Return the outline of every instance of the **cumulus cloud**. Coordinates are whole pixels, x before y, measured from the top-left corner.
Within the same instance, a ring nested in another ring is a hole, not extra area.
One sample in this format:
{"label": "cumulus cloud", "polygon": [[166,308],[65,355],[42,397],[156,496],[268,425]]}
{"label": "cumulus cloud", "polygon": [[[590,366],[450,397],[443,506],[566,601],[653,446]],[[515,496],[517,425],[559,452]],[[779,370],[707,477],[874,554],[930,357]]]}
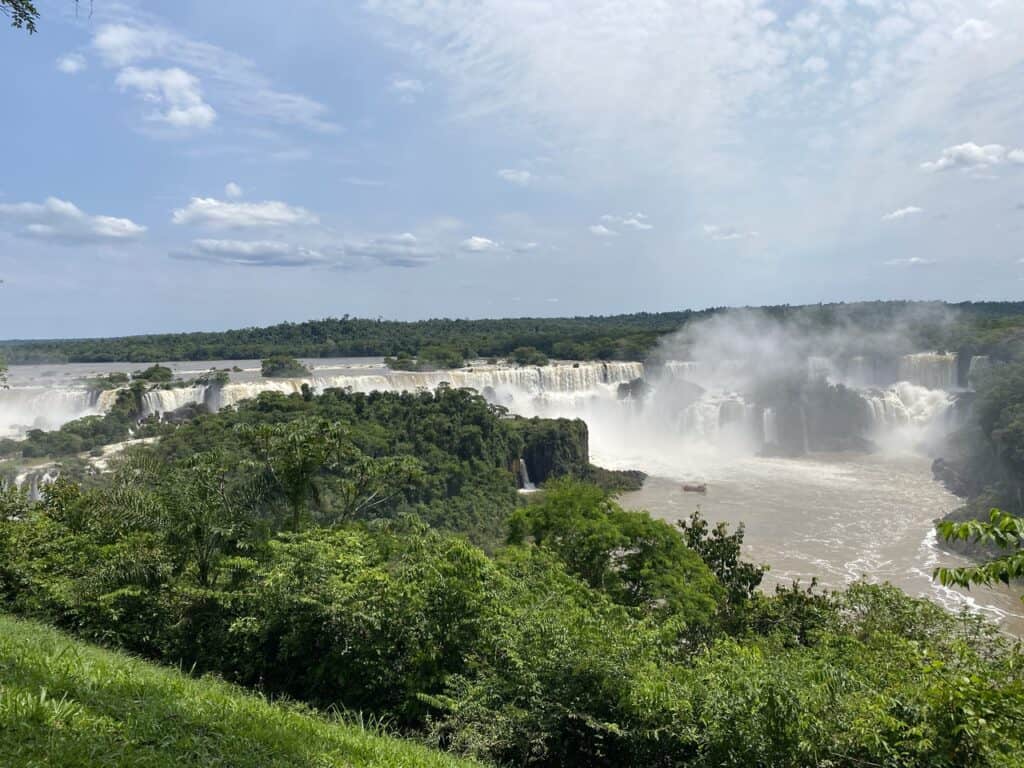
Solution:
{"label": "cumulus cloud", "polygon": [[186,207],[173,210],[172,221],[176,224],[192,224],[223,229],[264,228],[316,224],[319,218],[304,208],[277,201],[270,201],[247,203],[222,201],[214,198],[193,197]]}
{"label": "cumulus cloud", "polygon": [[279,241],[252,241],[209,239],[198,239],[193,241],[191,250],[171,252],[171,257],[182,260],[202,261],[244,266],[271,267],[296,267],[320,265],[327,263],[328,259],[319,251]]}
{"label": "cumulus cloud", "polygon": [[588,230],[594,235],[600,237],[616,237],[619,233],[609,228],[602,224],[588,226]]}
{"label": "cumulus cloud", "polygon": [[15,232],[21,236],[71,244],[126,242],[138,238],[146,231],[146,227],[138,224],[127,218],[87,214],[71,202],[50,196],[42,203],[26,202],[0,205],[0,220],[22,227]]}
{"label": "cumulus cloud", "polygon": [[203,100],[198,78],[177,67],[166,69],[141,69],[128,66],[119,73],[115,82],[122,91],[134,91],[145,101],[153,105],[155,109],[146,115],[148,120],[165,123],[176,128],[187,129],[200,129],[209,127],[217,119],[216,111]]}
{"label": "cumulus cloud", "polygon": [[526,170],[514,169],[500,169],[497,174],[500,178],[507,182],[524,187],[528,186],[537,179],[532,173]]}
{"label": "cumulus cloud", "polygon": [[910,206],[895,210],[881,217],[881,221],[895,221],[914,215],[922,213],[924,209],[917,206]]}
{"label": "cumulus cloud", "polygon": [[477,236],[471,236],[461,242],[460,246],[462,250],[467,252],[478,253],[496,250],[500,247],[498,243],[485,237]]}
{"label": "cumulus cloud", "polygon": [[744,231],[738,228],[730,226],[710,225],[703,225],[703,232],[713,241],[731,241],[757,238],[759,233],[756,231]]}
{"label": "cumulus cloud", "polygon": [[105,24],[96,29],[91,45],[103,62],[114,68],[128,68],[143,62],[158,61],[169,63],[174,68],[198,74],[214,95],[217,106],[225,106],[247,117],[267,119],[281,124],[298,125],[319,132],[335,132],[339,127],[327,118],[327,108],[319,102],[300,94],[277,90],[249,59],[207,43],[197,42],[159,25],[135,20],[127,20],[121,23]]}
{"label": "cumulus cloud", "polygon": [[379,265],[397,267],[411,268],[427,266],[439,260],[441,253],[437,248],[422,242],[414,235],[409,232],[395,235],[386,235],[359,242],[350,242],[345,244],[344,249],[346,254],[362,258]]}
{"label": "cumulus cloud", "polygon": [[417,79],[405,78],[396,78],[391,81],[389,88],[393,94],[397,95],[402,102],[407,103],[412,103],[421,95],[425,92],[425,86],[423,82]]}
{"label": "cumulus cloud", "polygon": [[885,261],[884,264],[888,266],[909,267],[921,267],[934,265],[936,262],[930,259],[914,256],[916,257],[900,258]]}
{"label": "cumulus cloud", "polygon": [[224,190],[225,196],[230,199],[237,199],[242,197],[244,193],[240,185],[232,181],[227,183]]}
{"label": "cumulus cloud", "polygon": [[987,170],[1006,164],[1024,164],[1024,149],[1012,149],[999,144],[978,145],[972,141],[944,149],[936,160],[923,162],[920,169],[929,172],[939,172],[954,169],[969,171]]}
{"label": "cumulus cloud", "polygon": [[86,68],[87,62],[84,56],[79,53],[73,52],[61,56],[56,59],[55,66],[62,73],[70,75],[75,75]]}

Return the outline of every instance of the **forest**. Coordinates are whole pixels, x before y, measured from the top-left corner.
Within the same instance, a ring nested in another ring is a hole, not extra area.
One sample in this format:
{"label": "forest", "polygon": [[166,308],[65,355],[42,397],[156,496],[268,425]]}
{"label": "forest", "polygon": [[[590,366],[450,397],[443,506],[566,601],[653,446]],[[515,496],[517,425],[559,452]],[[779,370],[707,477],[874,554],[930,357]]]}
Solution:
{"label": "forest", "polygon": [[[390,732],[497,766],[767,766],[790,765],[1012,766],[1024,747],[1024,677],[1019,650],[978,618],[954,615],[888,587],[859,583],[844,592],[826,593],[809,584],[759,591],[765,568],[741,557],[743,531],[710,526],[698,514],[676,526],[621,507],[610,491],[592,484],[583,422],[517,419],[472,392],[442,388],[435,394],[269,393],[218,414],[198,414],[167,430],[157,443],[130,448],[109,474],[59,479],[35,502],[11,487],[0,495],[0,609],[51,624],[85,639],[200,675],[207,672],[272,698],[286,697],[322,711],[357,712],[385,723]],[[540,493],[516,493],[515,460],[533,456]]]}
{"label": "forest", "polygon": [[[0,355],[13,365],[26,363],[262,359],[277,355],[311,358],[361,356],[415,357],[429,349],[438,360],[507,357],[519,348],[532,348],[549,357],[563,359],[644,360],[662,337],[715,314],[734,310],[711,308],[670,312],[563,318],[523,318],[477,320],[437,319],[409,322],[343,317],[219,332],[183,333],[71,340],[0,341]],[[807,323],[824,330],[849,324],[867,330],[885,330],[908,316],[919,318],[907,330],[916,347],[1000,353],[1009,342],[1018,343],[1024,323],[1024,303],[1003,302],[957,303],[889,301],[759,308],[767,316]]]}

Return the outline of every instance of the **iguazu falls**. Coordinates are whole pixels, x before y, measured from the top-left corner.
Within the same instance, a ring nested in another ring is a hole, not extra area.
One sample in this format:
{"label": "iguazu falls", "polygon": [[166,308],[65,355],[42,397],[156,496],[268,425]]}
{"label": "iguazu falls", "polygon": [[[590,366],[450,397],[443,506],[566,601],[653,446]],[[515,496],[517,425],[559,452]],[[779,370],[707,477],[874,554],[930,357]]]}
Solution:
{"label": "iguazu falls", "polygon": [[275,4],[233,0],[0,0],[2,174],[0,178],[0,768],[1024,768],[1024,0],[369,0]]}
{"label": "iguazu falls", "polygon": [[[590,456],[597,465],[616,470],[639,470],[648,476],[643,488],[625,493],[622,500],[671,521],[684,519],[697,508],[713,520],[746,525],[749,556],[770,566],[768,584],[815,580],[824,587],[841,587],[862,578],[890,581],[914,595],[929,596],[952,610],[969,607],[1016,634],[1024,630],[1024,614],[1013,589],[983,588],[969,592],[940,585],[931,578],[935,567],[968,562],[939,546],[933,522],[962,503],[933,475],[932,464],[948,456],[950,437],[970,422],[977,380],[993,367],[990,356],[931,351],[886,352],[890,338],[803,337],[769,323],[751,329],[752,318],[713,320],[659,346],[646,362],[554,360],[544,365],[519,365],[506,361],[469,360],[461,368],[420,371],[391,370],[382,358],[319,358],[302,360],[309,373],[300,377],[264,378],[257,359],[167,363],[174,379],[139,390],[138,420],[180,420],[201,412],[215,413],[268,392],[292,396],[335,389],[361,393],[434,391],[441,387],[470,389],[516,416],[582,420],[587,425]],[[30,429],[54,430],[73,420],[108,413],[125,387],[101,388],[111,375],[126,374],[150,364],[74,364],[13,366],[8,389],[0,391],[0,427],[8,438],[24,437]],[[19,469],[12,480],[35,496],[60,473],[49,461]],[[522,458],[520,485],[531,486],[529,462]],[[850,343],[876,348],[872,354],[849,354]],[[698,497],[681,489],[690,482],[707,489]],[[91,463],[106,469],[110,447]],[[699,359],[674,359],[684,351],[699,355]],[[887,536],[877,537],[877,525],[885,524]],[[828,357],[829,346],[844,351]]]}

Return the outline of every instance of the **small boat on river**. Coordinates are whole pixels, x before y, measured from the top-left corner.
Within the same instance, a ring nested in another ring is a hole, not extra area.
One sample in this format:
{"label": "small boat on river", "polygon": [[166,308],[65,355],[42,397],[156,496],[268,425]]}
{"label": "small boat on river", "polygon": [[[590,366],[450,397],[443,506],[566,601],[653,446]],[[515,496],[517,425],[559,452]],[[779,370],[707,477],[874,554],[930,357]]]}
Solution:
{"label": "small boat on river", "polygon": [[682,491],[687,492],[706,494],[707,490],[707,486],[706,483],[686,483],[682,485]]}

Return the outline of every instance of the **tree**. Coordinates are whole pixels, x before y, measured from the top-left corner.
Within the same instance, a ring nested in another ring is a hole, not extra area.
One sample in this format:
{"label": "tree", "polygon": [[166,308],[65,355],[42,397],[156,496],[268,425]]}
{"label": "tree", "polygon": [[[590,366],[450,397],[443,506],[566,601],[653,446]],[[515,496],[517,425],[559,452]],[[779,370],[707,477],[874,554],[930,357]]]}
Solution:
{"label": "tree", "polygon": [[380,507],[402,495],[404,491],[422,480],[423,472],[420,462],[414,458],[406,456],[375,458],[366,455],[352,444],[346,442],[337,446],[334,459],[329,466],[332,472],[332,501],[330,514],[335,522],[351,520]]}
{"label": "tree", "polygon": [[993,559],[981,565],[958,568],[938,568],[933,575],[945,586],[954,585],[966,588],[978,584],[989,585],[998,582],[1005,584],[1024,577],[1024,518],[1019,518],[997,509],[991,509],[989,522],[970,520],[965,522],[943,521],[937,527],[940,535],[947,540],[971,540],[1007,551],[1005,555]]}
{"label": "tree", "polygon": [[39,15],[38,11],[31,0],[0,0],[0,14],[10,17],[12,28],[24,28],[29,34],[33,34],[37,31],[36,22]]}
{"label": "tree", "polygon": [[211,452],[197,454],[161,477],[160,492],[163,513],[161,523],[171,547],[177,551],[183,569],[193,566],[197,583],[204,588],[213,586],[218,564],[227,552],[242,545],[249,534],[253,519],[251,509],[259,495],[255,483],[230,484],[228,463],[222,456]]}
{"label": "tree", "polygon": [[510,354],[510,359],[518,365],[543,366],[548,365],[549,361],[548,357],[544,353],[533,347],[518,347]]}
{"label": "tree", "polygon": [[283,496],[289,508],[292,530],[298,532],[309,508],[309,501],[319,505],[321,494],[317,482],[328,460],[337,450],[344,436],[343,426],[322,420],[304,419],[284,424],[243,425],[238,428],[238,434],[252,448],[272,487]]}
{"label": "tree", "polygon": [[262,360],[261,375],[266,378],[295,378],[309,376],[310,370],[295,358],[287,355],[275,355]]}

